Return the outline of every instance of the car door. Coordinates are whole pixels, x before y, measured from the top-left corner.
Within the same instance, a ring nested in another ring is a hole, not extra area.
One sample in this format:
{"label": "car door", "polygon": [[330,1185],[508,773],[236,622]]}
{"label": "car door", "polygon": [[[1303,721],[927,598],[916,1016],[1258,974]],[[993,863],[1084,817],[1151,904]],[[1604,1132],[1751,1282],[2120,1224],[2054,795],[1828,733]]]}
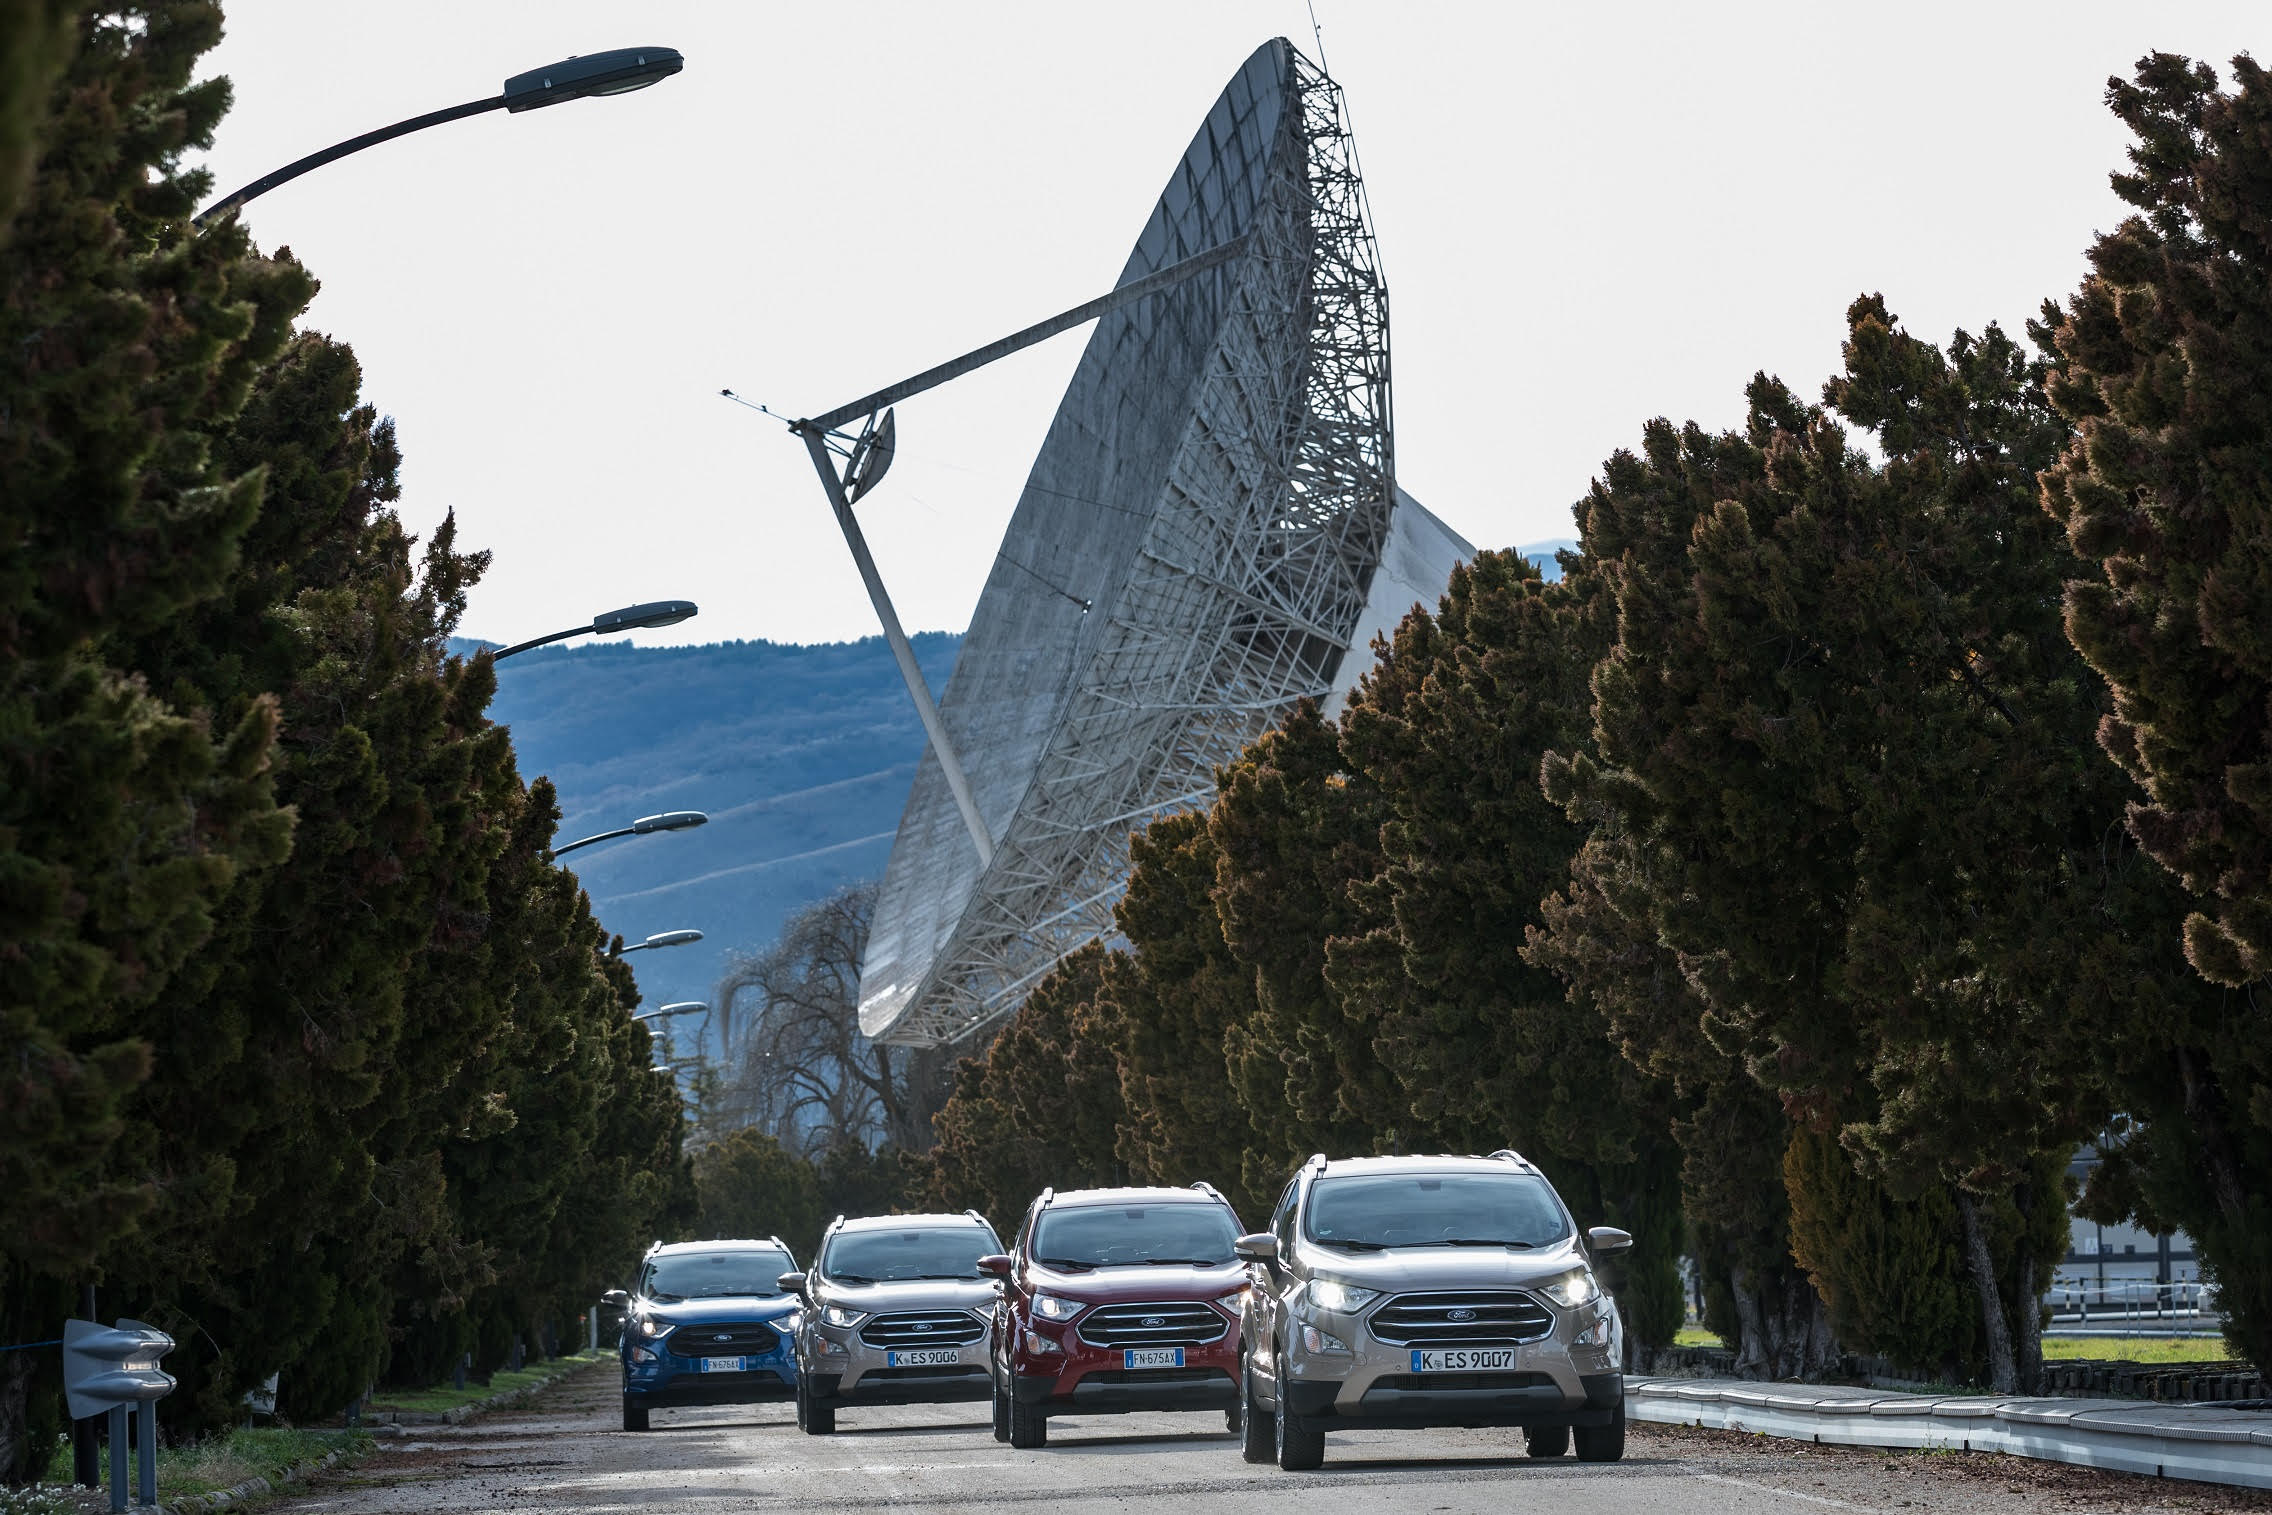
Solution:
{"label": "car door", "polygon": [[1290,1292],[1290,1258],[1299,1175],[1288,1181],[1271,1218],[1269,1229],[1277,1239],[1280,1251],[1278,1260],[1255,1267],[1255,1286],[1250,1296],[1252,1314],[1248,1338],[1259,1391],[1267,1395],[1277,1369],[1277,1346],[1286,1310],[1285,1296]]}

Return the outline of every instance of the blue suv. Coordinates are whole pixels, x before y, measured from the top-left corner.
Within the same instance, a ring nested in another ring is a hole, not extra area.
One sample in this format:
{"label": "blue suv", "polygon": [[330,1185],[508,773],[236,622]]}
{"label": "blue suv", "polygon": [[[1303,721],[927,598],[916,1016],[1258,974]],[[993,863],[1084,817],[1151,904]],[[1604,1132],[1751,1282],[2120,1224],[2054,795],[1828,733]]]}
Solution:
{"label": "blue suv", "polygon": [[798,1299],[783,1293],[776,1280],[796,1267],[789,1249],[777,1237],[764,1240],[729,1240],[653,1245],[643,1259],[636,1289],[610,1291],[605,1301],[627,1311],[622,1337],[624,1430],[648,1431],[650,1411],[656,1407],[740,1404],[794,1397],[798,1376],[793,1344]]}

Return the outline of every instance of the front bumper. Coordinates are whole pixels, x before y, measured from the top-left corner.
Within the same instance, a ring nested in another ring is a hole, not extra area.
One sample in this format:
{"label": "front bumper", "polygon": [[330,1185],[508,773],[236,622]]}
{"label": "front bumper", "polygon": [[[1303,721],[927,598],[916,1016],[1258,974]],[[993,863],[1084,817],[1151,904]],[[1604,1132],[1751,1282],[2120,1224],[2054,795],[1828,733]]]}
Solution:
{"label": "front bumper", "polygon": [[971,1319],[967,1342],[948,1337],[941,1345],[958,1353],[959,1361],[951,1364],[899,1365],[894,1355],[911,1349],[871,1345],[863,1335],[868,1323],[847,1327],[828,1326],[816,1320],[809,1322],[799,1343],[812,1397],[820,1401],[883,1404],[957,1403],[991,1399],[991,1380],[984,1320],[970,1311]]}
{"label": "front bumper", "polygon": [[652,1355],[648,1361],[636,1361],[625,1352],[623,1390],[626,1401],[635,1406],[655,1407],[736,1404],[783,1399],[794,1395],[797,1379],[796,1363],[787,1341],[782,1339],[762,1353],[740,1353],[746,1368],[736,1372],[704,1372],[701,1360],[673,1353],[667,1336],[659,1343],[636,1343]]}
{"label": "front bumper", "polygon": [[[1592,1305],[1559,1311],[1551,1334],[1516,1347],[1514,1361],[1502,1371],[1466,1373],[1418,1373],[1410,1346],[1376,1339],[1361,1318],[1312,1313],[1303,1317],[1339,1338],[1350,1350],[1340,1353],[1306,1351],[1297,1338],[1283,1348],[1288,1405],[1299,1427],[1321,1430],[1379,1426],[1553,1426],[1598,1427],[1612,1423],[1623,1401],[1613,1310],[1605,1317]],[[1613,1325],[1606,1342],[1580,1346],[1573,1338],[1604,1318]]]}
{"label": "front bumper", "polygon": [[1219,1338],[1203,1343],[1181,1343],[1185,1362],[1181,1368],[1129,1369],[1122,1350],[1091,1345],[1070,1325],[1041,1327],[1039,1332],[1061,1343],[1060,1353],[1036,1354],[1020,1346],[1011,1357],[1010,1391],[1018,1403],[1056,1414],[1103,1414],[1147,1410],[1229,1410],[1238,1407],[1239,1328],[1234,1320]]}

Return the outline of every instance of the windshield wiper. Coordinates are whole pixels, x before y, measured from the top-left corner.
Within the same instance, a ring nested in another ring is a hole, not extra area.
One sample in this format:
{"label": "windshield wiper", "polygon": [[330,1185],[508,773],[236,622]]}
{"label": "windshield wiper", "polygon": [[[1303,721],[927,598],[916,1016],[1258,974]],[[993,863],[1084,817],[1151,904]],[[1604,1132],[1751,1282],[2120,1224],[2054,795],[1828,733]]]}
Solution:
{"label": "windshield wiper", "polygon": [[975,1281],[980,1277],[976,1273],[956,1272],[949,1273],[925,1273],[912,1276],[921,1280],[942,1280]]}
{"label": "windshield wiper", "polygon": [[1042,1257],[1035,1260],[1047,1266],[1080,1271],[1092,1271],[1099,1265],[1074,1259],[1051,1257]]}
{"label": "windshield wiper", "polygon": [[827,1276],[830,1282],[856,1285],[870,1285],[879,1281],[874,1278],[863,1275],[848,1273],[833,1273]]}
{"label": "windshield wiper", "polygon": [[1347,1250],[1373,1252],[1388,1250],[1389,1244],[1385,1243],[1353,1239],[1341,1239],[1311,1238],[1323,1245]]}
{"label": "windshield wiper", "polygon": [[1207,1258],[1162,1257],[1107,1264],[1107,1266],[1198,1266],[1209,1267],[1226,1265],[1232,1259]]}
{"label": "windshield wiper", "polygon": [[647,1297],[650,1303],[659,1304],[673,1304],[685,1302],[687,1296],[675,1294],[659,1292]]}
{"label": "windshield wiper", "polygon": [[1533,1249],[1535,1244],[1525,1241],[1496,1238],[1450,1238],[1407,1244],[1416,1247],[1445,1247],[1488,1246],[1518,1249]]}

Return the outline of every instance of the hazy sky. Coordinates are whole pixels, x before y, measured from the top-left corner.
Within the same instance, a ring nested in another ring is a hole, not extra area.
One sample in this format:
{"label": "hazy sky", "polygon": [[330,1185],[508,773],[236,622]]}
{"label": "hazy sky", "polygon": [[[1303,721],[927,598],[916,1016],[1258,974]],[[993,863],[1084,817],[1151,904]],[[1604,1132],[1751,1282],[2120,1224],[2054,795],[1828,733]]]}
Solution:
{"label": "hazy sky", "polygon": [[[1215,95],[1255,45],[1280,33],[1315,53],[1302,0],[838,4],[561,0],[228,0],[229,36],[210,62],[236,86],[211,162],[221,192],[348,135],[497,90],[504,76],[572,53],[665,44],[686,54],[686,72],[642,94],[459,122],[348,158],[262,198],[246,216],[264,246],[289,245],[324,282],[308,321],[355,345],[371,401],[397,418],[406,455],[404,517],[421,534],[454,507],[466,541],[496,550],[465,630],[515,641],[635,600],[694,598],[702,616],[645,641],[832,640],[871,634],[875,622],[797,440],[716,394],[724,386],[794,414],[823,410],[1108,289],[1167,176]],[[2078,279],[2088,239],[2123,212],[2106,184],[2127,140],[2101,102],[2105,79],[2153,48],[2224,61],[2264,42],[2263,3],[1483,4],[1316,0],[1328,65],[1347,90],[1391,292],[1398,469],[1403,486],[1481,546],[1569,535],[1569,509],[1605,457],[1655,414],[1732,425],[1749,375],[1766,368],[1811,394],[1836,363],[1845,304],[1876,289],[1918,334],[2022,320]],[[1088,328],[900,407],[898,465],[860,513],[909,628],[963,628]]]}

